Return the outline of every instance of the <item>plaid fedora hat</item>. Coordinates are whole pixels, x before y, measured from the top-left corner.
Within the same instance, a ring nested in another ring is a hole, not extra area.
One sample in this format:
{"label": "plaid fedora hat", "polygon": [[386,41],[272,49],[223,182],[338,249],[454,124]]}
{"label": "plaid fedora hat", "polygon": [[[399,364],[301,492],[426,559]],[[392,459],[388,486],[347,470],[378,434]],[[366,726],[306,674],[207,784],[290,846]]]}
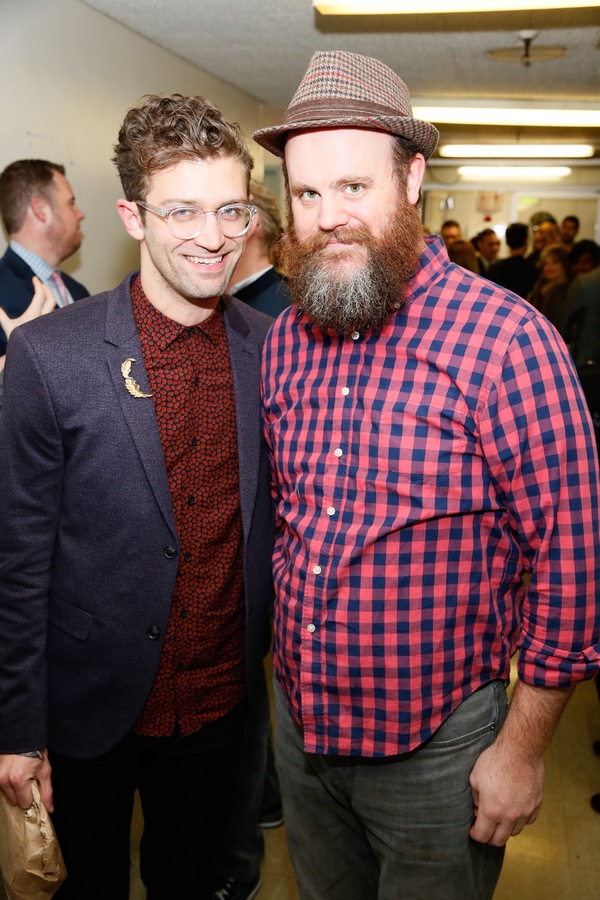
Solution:
{"label": "plaid fedora hat", "polygon": [[285,142],[290,132],[315,128],[319,129],[340,127],[374,129],[402,137],[413,142],[427,160],[437,145],[439,134],[434,125],[413,118],[409,92],[403,81],[387,66],[376,59],[344,51],[319,51],[314,54],[307,70],[286,112],[281,125],[258,130],[253,136],[256,142],[277,156],[283,157]]}

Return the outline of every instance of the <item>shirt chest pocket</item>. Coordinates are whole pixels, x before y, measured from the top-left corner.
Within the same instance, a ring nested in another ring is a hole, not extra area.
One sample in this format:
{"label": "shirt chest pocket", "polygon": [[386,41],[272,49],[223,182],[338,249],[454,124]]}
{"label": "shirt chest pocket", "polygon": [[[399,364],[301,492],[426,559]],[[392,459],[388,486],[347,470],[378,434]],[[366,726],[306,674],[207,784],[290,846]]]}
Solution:
{"label": "shirt chest pocket", "polygon": [[467,407],[461,397],[448,397],[441,401],[431,395],[424,394],[417,398],[412,397],[407,400],[387,398],[380,403],[374,403],[371,412],[371,446],[377,452],[377,469],[393,472],[399,480],[417,485],[430,483],[440,486],[451,486],[452,479],[460,475],[470,454],[474,452],[476,447],[469,420]]}

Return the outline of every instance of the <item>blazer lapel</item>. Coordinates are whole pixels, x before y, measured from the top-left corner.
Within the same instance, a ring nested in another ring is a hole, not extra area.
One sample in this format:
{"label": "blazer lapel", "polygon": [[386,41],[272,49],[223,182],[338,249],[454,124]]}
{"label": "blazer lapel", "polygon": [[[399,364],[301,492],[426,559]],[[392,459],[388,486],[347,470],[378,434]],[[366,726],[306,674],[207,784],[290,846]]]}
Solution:
{"label": "blazer lapel", "polygon": [[141,393],[150,394],[150,390],[141,347],[133,315],[129,286],[133,276],[129,276],[109,297],[105,335],[108,366],[118,402],[138,451],[141,462],[162,514],[176,539],[177,533],[173,515],[170,491],[162,446],[156,420],[153,400],[148,397],[133,396],[128,389],[122,367],[127,360],[131,361],[130,376],[136,383]]}
{"label": "blazer lapel", "polygon": [[229,298],[222,297],[225,324],[229,343],[234,385],[239,464],[240,498],[244,533],[246,540],[250,530],[258,482],[260,450],[260,355],[258,349],[249,338],[250,330],[246,322]]}

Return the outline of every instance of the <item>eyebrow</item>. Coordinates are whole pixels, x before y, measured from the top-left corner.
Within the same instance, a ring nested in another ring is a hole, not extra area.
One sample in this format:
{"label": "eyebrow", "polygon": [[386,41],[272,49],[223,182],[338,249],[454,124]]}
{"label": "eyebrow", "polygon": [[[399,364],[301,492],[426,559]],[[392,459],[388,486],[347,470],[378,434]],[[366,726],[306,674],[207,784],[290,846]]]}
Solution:
{"label": "eyebrow", "polygon": [[[197,200],[193,200],[178,198],[168,198],[165,200],[160,202],[160,207],[166,207],[167,205],[174,204],[177,206],[187,206],[196,207],[202,209],[203,207],[201,202]],[[250,202],[247,197],[242,198],[238,198],[224,201],[220,203],[218,208],[234,204],[246,203]]]}
{"label": "eyebrow", "polygon": [[[327,186],[337,189],[349,184],[364,184],[370,187],[375,183],[373,177],[362,175],[349,175],[338,178]],[[309,183],[300,182],[292,184],[292,191],[300,193],[307,191],[313,191],[319,194],[319,191]]]}

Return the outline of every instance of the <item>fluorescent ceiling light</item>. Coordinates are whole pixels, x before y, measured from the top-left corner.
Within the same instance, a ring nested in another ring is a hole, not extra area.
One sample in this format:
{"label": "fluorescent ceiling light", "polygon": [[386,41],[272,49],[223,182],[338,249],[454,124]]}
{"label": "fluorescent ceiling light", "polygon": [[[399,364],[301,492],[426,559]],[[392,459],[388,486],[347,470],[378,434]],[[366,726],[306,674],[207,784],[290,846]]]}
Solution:
{"label": "fluorescent ceiling light", "polygon": [[490,106],[483,107],[461,106],[457,107],[447,106],[430,106],[414,104],[413,115],[417,118],[433,123],[448,124],[495,125],[542,127],[600,127],[600,109],[573,109],[526,107],[513,108]]}
{"label": "fluorescent ceiling light", "polygon": [[440,146],[438,155],[448,158],[533,158],[577,158],[592,157],[594,153],[594,146],[587,144],[510,144],[448,144]]}
{"label": "fluorescent ceiling light", "polygon": [[519,10],[542,10],[584,8],[597,7],[600,3],[589,0],[540,0],[468,0],[453,3],[447,0],[377,0],[313,0],[313,7],[323,15],[355,15],[408,14],[416,15],[438,13],[501,12]]}
{"label": "fluorescent ceiling light", "polygon": [[491,181],[511,179],[524,179],[532,181],[545,180],[551,180],[565,177],[571,174],[571,169],[567,167],[499,166],[460,166],[457,171],[461,178],[468,180],[478,180]]}

